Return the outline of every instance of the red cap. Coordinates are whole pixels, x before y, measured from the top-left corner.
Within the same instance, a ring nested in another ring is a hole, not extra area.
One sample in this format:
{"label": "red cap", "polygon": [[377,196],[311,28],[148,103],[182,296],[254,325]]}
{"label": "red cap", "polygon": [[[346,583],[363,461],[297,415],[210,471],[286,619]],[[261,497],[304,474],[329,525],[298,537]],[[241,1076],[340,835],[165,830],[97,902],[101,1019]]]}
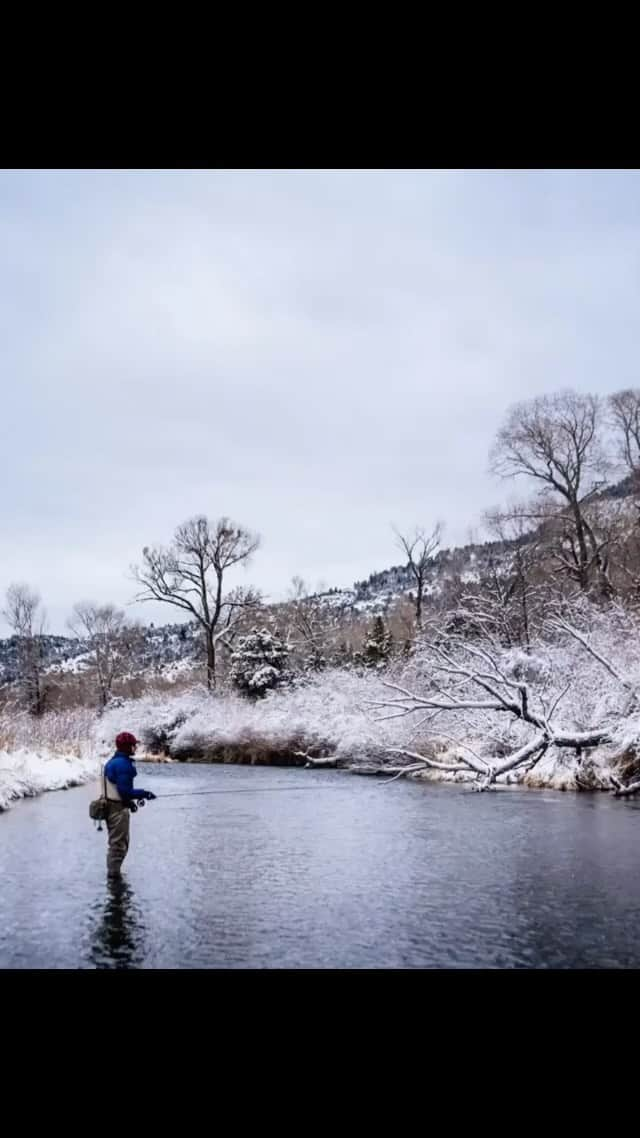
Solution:
{"label": "red cap", "polygon": [[126,753],[137,745],[138,741],[132,733],[125,731],[120,733],[116,737],[115,742],[117,749]]}

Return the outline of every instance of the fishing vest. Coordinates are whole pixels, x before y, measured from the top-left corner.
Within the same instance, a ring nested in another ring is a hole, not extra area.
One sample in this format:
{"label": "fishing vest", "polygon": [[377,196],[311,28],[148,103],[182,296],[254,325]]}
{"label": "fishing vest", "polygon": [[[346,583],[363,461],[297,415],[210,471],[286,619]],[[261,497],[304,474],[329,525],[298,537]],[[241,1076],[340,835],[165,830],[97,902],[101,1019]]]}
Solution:
{"label": "fishing vest", "polygon": [[100,785],[100,794],[108,799],[108,801],[117,801],[121,803],[122,799],[116,785],[107,778],[103,767]]}

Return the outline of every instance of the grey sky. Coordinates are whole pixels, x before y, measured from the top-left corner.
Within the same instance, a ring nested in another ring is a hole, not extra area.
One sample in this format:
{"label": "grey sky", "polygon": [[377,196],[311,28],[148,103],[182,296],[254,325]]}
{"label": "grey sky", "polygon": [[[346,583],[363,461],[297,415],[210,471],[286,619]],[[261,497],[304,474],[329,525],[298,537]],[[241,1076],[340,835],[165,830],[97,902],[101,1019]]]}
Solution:
{"label": "grey sky", "polygon": [[[292,575],[343,586],[400,560],[390,528],[445,520],[445,544],[463,543],[484,509],[509,493],[487,473],[487,450],[508,406],[516,400],[567,387],[604,393],[639,383],[640,183],[635,173],[526,174],[378,172],[235,173],[0,174],[0,345],[3,385],[0,442],[2,493],[0,599],[11,581],[23,579],[42,592],[52,631],[63,632],[73,602],[85,598],[125,604],[136,592],[127,572],[145,544],[168,541],[176,524],[195,513],[227,514],[264,535],[251,569],[236,579],[261,586],[273,599],[285,595]],[[148,605],[129,610],[146,620],[172,620],[172,610]]]}

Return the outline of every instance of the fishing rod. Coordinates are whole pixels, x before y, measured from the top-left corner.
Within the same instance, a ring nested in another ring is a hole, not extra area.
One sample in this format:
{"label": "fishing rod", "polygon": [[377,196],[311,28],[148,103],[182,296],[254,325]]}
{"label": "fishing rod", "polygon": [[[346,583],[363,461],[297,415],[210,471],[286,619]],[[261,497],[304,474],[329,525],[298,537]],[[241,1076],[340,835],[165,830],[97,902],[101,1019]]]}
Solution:
{"label": "fishing rod", "polygon": [[335,790],[342,789],[338,786],[324,787],[311,786],[299,787],[266,786],[268,787],[244,788],[235,788],[231,789],[176,792],[161,793],[156,795],[157,800],[168,798],[189,796],[227,794],[250,793],[259,793],[269,791],[294,792],[302,791]]}

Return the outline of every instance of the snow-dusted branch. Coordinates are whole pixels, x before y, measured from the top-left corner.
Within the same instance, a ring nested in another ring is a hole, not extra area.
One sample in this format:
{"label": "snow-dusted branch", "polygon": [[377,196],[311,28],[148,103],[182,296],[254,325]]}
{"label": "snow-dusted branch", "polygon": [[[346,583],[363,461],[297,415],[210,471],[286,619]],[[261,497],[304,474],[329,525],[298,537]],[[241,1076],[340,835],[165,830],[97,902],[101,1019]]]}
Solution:
{"label": "snow-dusted branch", "polygon": [[578,642],[608,671],[611,676],[617,680],[626,691],[637,701],[637,693],[635,689],[617,670],[610,661],[605,658],[577,628],[561,616],[557,616],[550,619],[549,626],[559,631],[564,631]]}
{"label": "snow-dusted branch", "polygon": [[[493,639],[478,633],[474,634],[465,636],[441,627],[434,631],[432,640],[424,641],[415,660],[407,667],[404,678],[382,682],[388,693],[368,702],[380,713],[378,719],[399,719],[420,712],[420,724],[432,729],[435,736],[453,741],[459,754],[455,763],[440,762],[406,746],[388,749],[435,769],[453,773],[466,768],[483,790],[508,772],[530,770],[550,748],[574,750],[578,763],[586,750],[611,742],[612,723],[608,717],[594,711],[593,724],[583,722],[589,712],[584,700],[568,711],[565,724],[553,722],[559,707],[571,689],[577,662],[559,653],[552,655],[548,642],[537,643],[538,658],[498,647]],[[576,652],[586,649],[590,657],[635,698],[635,690],[608,658],[606,648],[596,646],[571,621],[559,616],[552,628],[570,634],[578,646]],[[492,725],[501,720],[512,725],[499,736],[497,754],[485,756],[468,744],[436,729],[433,721],[436,716],[454,720],[459,732],[489,741],[492,736]],[[551,662],[565,682],[556,685]],[[565,667],[573,669],[571,681],[561,674]],[[597,679],[592,690],[598,691]]]}
{"label": "snow-dusted branch", "polygon": [[640,791],[640,779],[635,780],[625,786],[617,777],[610,773],[609,776],[611,782],[614,787],[614,792],[616,797],[624,797],[632,795]]}
{"label": "snow-dusted branch", "polygon": [[486,773],[486,763],[483,768],[479,766],[475,767],[471,761],[464,761],[458,764],[450,763],[444,763],[410,750],[402,748],[387,748],[388,752],[402,755],[408,758],[412,758],[429,767],[449,772],[457,772],[467,770],[471,767],[478,773]]}

